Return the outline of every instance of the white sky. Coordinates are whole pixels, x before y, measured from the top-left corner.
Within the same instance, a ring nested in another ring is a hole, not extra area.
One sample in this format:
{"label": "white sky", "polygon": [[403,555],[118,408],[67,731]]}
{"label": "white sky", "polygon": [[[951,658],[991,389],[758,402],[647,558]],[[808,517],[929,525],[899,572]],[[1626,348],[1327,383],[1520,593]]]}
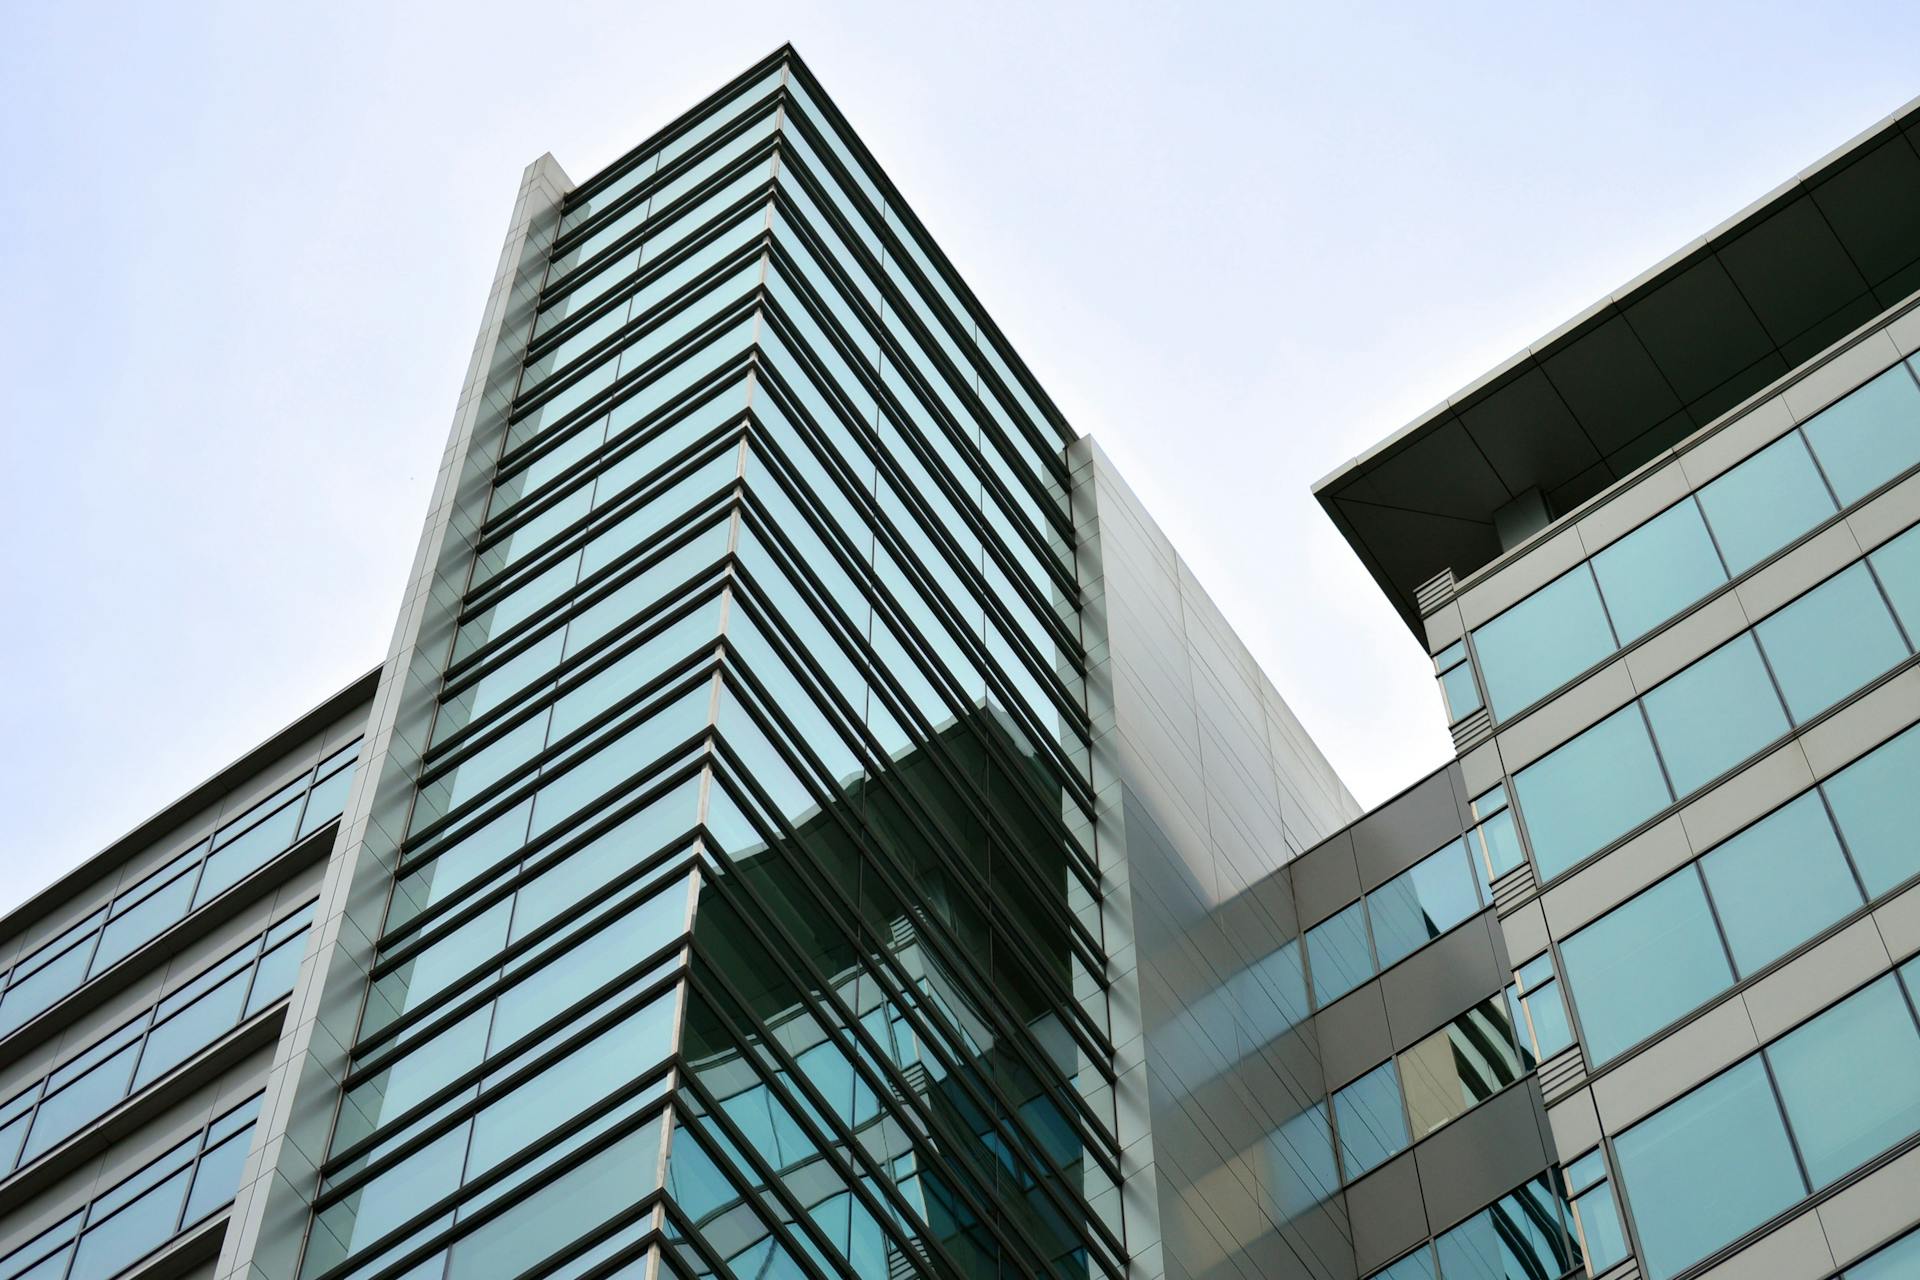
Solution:
{"label": "white sky", "polygon": [[784,40],[792,39],[1073,423],[1099,437],[1364,804],[1386,799],[1449,754],[1425,658],[1308,493],[1315,479],[1920,92],[1920,9],[1910,4],[1294,5],[521,4],[105,5],[18,0],[0,42],[0,620],[0,911],[12,906],[382,658],[520,171],[543,150],[583,179]]}

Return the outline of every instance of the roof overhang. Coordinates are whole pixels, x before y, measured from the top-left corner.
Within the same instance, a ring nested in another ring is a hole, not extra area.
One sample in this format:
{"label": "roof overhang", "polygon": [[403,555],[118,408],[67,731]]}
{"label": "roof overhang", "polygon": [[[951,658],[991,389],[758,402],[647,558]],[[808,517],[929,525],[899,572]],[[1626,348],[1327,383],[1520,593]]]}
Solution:
{"label": "roof overhang", "polygon": [[1494,513],[1536,489],[1553,517],[1571,510],[1920,287],[1920,98],[1915,100],[1746,209],[1314,485],[1314,494],[1416,635],[1421,633],[1416,589],[1445,569],[1462,578],[1502,554]]}

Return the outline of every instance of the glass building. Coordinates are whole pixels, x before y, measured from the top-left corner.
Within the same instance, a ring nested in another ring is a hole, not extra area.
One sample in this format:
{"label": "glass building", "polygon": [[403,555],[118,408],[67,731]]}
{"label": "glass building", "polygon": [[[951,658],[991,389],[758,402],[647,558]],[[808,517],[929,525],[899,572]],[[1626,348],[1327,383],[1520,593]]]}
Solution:
{"label": "glass building", "polygon": [[1920,105],[1903,111],[1316,486],[1317,496],[1433,660],[1458,757],[1365,815],[1098,446],[1069,427],[796,54],[784,48],[585,182],[544,156],[525,171],[388,655],[380,666],[0,922],[0,1280],[693,1280],[697,1277],[1055,1277],[1555,1280],[1566,1275],[1875,1280],[1920,1275],[1920,658]]}

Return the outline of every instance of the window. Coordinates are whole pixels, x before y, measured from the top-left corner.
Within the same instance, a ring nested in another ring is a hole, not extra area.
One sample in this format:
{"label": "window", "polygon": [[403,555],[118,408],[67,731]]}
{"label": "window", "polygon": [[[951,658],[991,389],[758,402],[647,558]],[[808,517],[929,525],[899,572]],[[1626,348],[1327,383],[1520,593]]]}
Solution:
{"label": "window", "polygon": [[1619,1214],[1608,1179],[1604,1153],[1596,1148],[1564,1166],[1562,1172],[1574,1236],[1583,1253],[1588,1275],[1598,1275],[1625,1259],[1629,1252]]}
{"label": "window", "polygon": [[1525,857],[1504,784],[1499,785],[1473,800],[1470,806],[1476,825],[1468,838],[1485,885],[1490,889],[1494,881],[1521,866]]}
{"label": "window", "polygon": [[1430,1246],[1423,1244],[1420,1248],[1373,1274],[1368,1280],[1437,1280]]}
{"label": "window", "polygon": [[1643,702],[1675,793],[1686,795],[1788,731],[1789,725],[1752,636],[1745,633],[1698,660],[1648,693]]}
{"label": "window", "polygon": [[1725,989],[1734,980],[1696,869],[1688,866],[1564,940],[1559,950],[1593,1065],[1602,1064]]}
{"label": "window", "polygon": [[1920,1128],[1920,1033],[1896,977],[1890,973],[1781,1038],[1765,1049],[1793,1132],[1814,1188],[1827,1185]]}
{"label": "window", "polygon": [[1513,782],[1525,815],[1541,879],[1551,879],[1672,801],[1638,705],[1627,706],[1519,772]]}
{"label": "window", "polygon": [[1728,577],[1696,504],[1690,498],[1674,506],[1598,553],[1592,563],[1609,615],[1623,645],[1640,638],[1725,582]]}
{"label": "window", "polygon": [[1333,1097],[1334,1115],[1345,1179],[1350,1182],[1406,1148],[1410,1143],[1395,1066],[1390,1060],[1339,1090]]}
{"label": "window", "polygon": [[1573,1042],[1573,1034],[1550,953],[1543,953],[1514,970],[1514,980],[1506,989],[1523,1060],[1528,1067],[1536,1066],[1561,1052]]}
{"label": "window", "polygon": [[1700,864],[1737,971],[1747,976],[1783,955],[1863,903],[1861,896],[1819,796],[1810,791],[1710,852]]}
{"label": "window", "polygon": [[1447,710],[1449,724],[1456,723],[1483,706],[1483,702],[1471,663],[1467,659],[1465,641],[1456,641],[1433,659]]}
{"label": "window", "polygon": [[1575,1263],[1574,1247],[1561,1218],[1559,1200],[1547,1175],[1540,1176],[1436,1238],[1435,1245],[1443,1280],[1538,1280],[1542,1277],[1560,1277]]}
{"label": "window", "polygon": [[1520,1077],[1521,1066],[1503,995],[1495,995],[1398,1055],[1398,1062],[1415,1138],[1423,1137],[1448,1123]]}
{"label": "window", "polygon": [[1920,527],[1915,527],[1870,553],[1869,561],[1887,594],[1910,640],[1920,643]]}
{"label": "window", "polygon": [[1920,789],[1912,784],[1920,775],[1920,725],[1907,730],[1827,780],[1823,787],[1867,894],[1876,898],[1920,872]]}
{"label": "window", "polygon": [[1583,563],[1473,632],[1474,642],[1493,712],[1504,718],[1524,708],[1613,652],[1617,646],[1591,573]]}
{"label": "window", "polygon": [[1834,503],[1799,432],[1794,432],[1760,451],[1699,490],[1698,498],[1730,573],[1740,575],[1833,514]]}
{"label": "window", "polygon": [[1842,506],[1850,505],[1888,480],[1920,462],[1920,391],[1906,365],[1900,363],[1814,416],[1803,428],[1808,441]]}
{"label": "window", "polygon": [[1865,563],[1856,563],[1759,623],[1755,631],[1796,722],[1804,723],[1905,658],[1908,650]]}
{"label": "window", "polygon": [[1368,942],[1362,903],[1357,901],[1335,915],[1308,930],[1305,937],[1316,1005],[1323,1008],[1371,977],[1375,972]]}
{"label": "window", "polygon": [[1635,1221],[1651,1280],[1664,1280],[1799,1200],[1806,1193],[1784,1122],[1760,1058],[1756,1054],[1616,1137],[1614,1147],[1620,1179]]}
{"label": "window", "polygon": [[1381,969],[1390,966],[1477,913],[1482,908],[1465,839],[1448,844],[1366,896],[1368,910]]}
{"label": "window", "polygon": [[1332,1197],[1338,1186],[1331,1130],[1325,1104],[1315,1104],[1282,1124],[1268,1139],[1269,1183],[1283,1214],[1290,1220]]}
{"label": "window", "polygon": [[1844,1280],[1909,1280],[1920,1271],[1920,1230],[1911,1233],[1848,1269],[1844,1274]]}

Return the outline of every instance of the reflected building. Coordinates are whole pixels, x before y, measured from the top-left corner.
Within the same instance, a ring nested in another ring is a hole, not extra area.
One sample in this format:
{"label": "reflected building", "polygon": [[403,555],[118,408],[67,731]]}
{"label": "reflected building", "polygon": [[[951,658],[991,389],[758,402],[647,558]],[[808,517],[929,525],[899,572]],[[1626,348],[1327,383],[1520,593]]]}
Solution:
{"label": "reflected building", "polygon": [[1920,1132],[1919,812],[1920,628],[1920,303],[1920,159],[1908,110],[1320,484],[1317,495],[1435,662],[1458,758],[1364,815],[1100,448],[1072,431],[795,53],[783,48],[597,175],[576,184],[547,156],[526,170],[385,662],[8,918],[0,995],[0,1280],[692,1280],[696,1277],[1109,1277],[1544,1280],[1575,1274],[1883,1279],[1911,1269]]}

